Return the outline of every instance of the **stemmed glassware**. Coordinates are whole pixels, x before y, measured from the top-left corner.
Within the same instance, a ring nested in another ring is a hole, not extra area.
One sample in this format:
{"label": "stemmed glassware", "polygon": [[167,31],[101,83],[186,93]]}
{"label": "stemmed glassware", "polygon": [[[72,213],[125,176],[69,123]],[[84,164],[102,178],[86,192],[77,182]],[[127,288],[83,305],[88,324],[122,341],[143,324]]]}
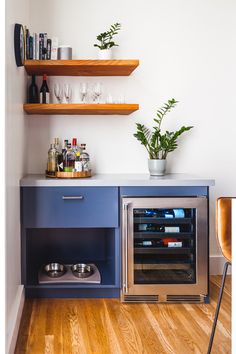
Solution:
{"label": "stemmed glassware", "polygon": [[57,97],[58,103],[62,103],[63,95],[63,88],[60,84],[56,83],[55,85],[54,83],[54,92],[56,99]]}
{"label": "stemmed glassware", "polygon": [[100,102],[102,91],[102,84],[99,82],[95,83],[93,90],[94,92],[94,102],[99,104]]}
{"label": "stemmed glassware", "polygon": [[88,91],[88,86],[86,82],[84,82],[80,84],[80,89],[81,101],[82,103],[86,103],[86,99]]}
{"label": "stemmed glassware", "polygon": [[64,84],[64,95],[67,103],[70,103],[72,94],[72,90],[70,85],[68,84]]}

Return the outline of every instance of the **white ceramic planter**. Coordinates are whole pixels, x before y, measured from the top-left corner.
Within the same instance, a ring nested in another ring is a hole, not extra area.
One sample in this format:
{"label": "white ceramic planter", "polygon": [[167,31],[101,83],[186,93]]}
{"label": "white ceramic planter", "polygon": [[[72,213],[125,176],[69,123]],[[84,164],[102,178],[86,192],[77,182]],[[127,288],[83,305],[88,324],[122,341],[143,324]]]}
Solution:
{"label": "white ceramic planter", "polygon": [[149,159],[148,161],[148,165],[149,171],[151,176],[161,176],[165,174],[166,166],[166,159]]}
{"label": "white ceramic planter", "polygon": [[112,59],[112,49],[102,49],[104,50],[99,50],[98,54],[98,58],[101,60],[108,60]]}

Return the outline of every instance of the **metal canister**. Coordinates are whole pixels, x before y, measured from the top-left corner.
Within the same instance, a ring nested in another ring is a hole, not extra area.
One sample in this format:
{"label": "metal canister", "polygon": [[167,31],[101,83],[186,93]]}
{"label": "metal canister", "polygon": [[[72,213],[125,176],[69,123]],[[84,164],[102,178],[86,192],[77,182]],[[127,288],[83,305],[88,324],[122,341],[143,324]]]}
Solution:
{"label": "metal canister", "polygon": [[67,46],[63,45],[64,46],[59,46],[58,49],[58,60],[71,60],[72,58],[72,48],[71,46]]}

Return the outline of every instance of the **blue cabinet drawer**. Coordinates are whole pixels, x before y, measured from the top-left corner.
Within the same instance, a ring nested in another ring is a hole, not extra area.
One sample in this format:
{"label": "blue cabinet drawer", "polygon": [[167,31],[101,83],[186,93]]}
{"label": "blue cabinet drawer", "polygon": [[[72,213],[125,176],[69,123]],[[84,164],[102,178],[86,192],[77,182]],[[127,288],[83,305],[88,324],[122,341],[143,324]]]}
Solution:
{"label": "blue cabinet drawer", "polygon": [[22,203],[22,222],[25,228],[55,228],[64,227],[68,228],[79,227],[118,227],[118,188],[114,187],[23,187],[21,191]]}

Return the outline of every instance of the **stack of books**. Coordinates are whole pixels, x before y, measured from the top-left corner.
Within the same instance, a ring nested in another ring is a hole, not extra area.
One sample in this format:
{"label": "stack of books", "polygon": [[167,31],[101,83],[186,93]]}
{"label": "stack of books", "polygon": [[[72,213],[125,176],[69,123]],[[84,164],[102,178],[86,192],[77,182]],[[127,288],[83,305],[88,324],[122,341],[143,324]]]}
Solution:
{"label": "stack of books", "polygon": [[53,39],[48,38],[48,37],[47,33],[34,33],[31,35],[29,30],[25,25],[24,28],[24,42],[25,46],[24,50],[25,54],[25,60],[57,60],[58,42],[58,38],[56,37],[51,38]]}

